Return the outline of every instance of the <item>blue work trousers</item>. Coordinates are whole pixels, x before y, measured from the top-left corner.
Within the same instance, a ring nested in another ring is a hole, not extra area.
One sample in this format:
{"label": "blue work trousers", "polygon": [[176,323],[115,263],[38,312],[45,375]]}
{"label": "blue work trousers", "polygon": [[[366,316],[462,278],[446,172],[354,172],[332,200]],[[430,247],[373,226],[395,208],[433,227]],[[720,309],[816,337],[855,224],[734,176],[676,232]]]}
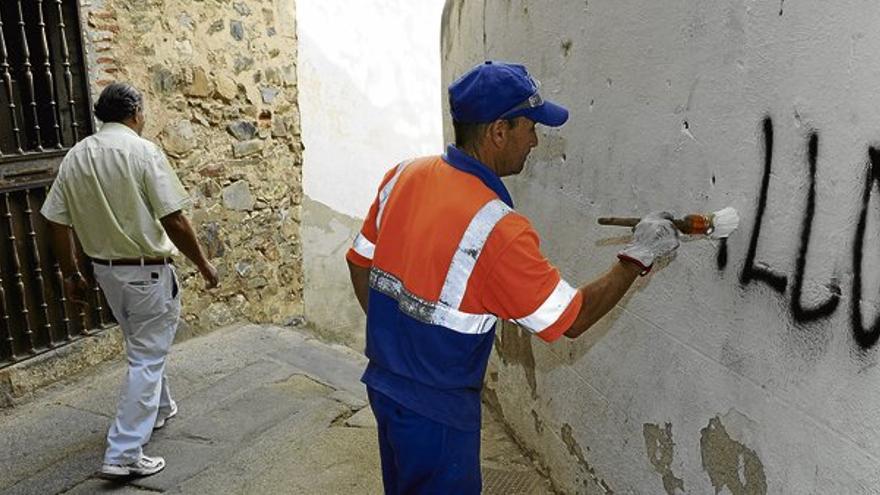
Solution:
{"label": "blue work trousers", "polygon": [[480,431],[462,431],[424,417],[403,406],[386,396],[368,387],[368,397],[378,425],[378,436],[385,495],[443,495],[454,494],[461,495],[480,494],[482,487],[480,464]]}

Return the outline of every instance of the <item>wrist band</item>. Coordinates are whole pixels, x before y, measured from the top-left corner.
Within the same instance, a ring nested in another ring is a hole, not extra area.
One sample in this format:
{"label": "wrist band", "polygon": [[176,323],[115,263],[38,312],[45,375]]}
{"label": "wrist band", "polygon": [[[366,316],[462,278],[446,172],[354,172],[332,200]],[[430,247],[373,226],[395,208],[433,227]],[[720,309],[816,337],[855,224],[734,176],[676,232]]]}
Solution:
{"label": "wrist band", "polygon": [[637,266],[641,270],[639,274],[640,276],[644,276],[650,272],[652,268],[653,264],[646,266],[640,261],[621,252],[617,254],[617,258],[621,261],[633,264]]}

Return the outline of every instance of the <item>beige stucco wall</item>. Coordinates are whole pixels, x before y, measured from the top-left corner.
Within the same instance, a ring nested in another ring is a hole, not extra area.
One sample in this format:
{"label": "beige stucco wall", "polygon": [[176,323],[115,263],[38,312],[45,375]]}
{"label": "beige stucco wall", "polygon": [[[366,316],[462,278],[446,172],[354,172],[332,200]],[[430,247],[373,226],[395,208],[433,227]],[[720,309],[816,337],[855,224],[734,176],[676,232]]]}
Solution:
{"label": "beige stucco wall", "polygon": [[161,144],[195,202],[189,217],[221,276],[220,288],[206,293],[201,278],[189,262],[180,263],[184,293],[184,321],[198,329],[207,329],[239,319],[264,322],[287,323],[302,315],[302,260],[299,227],[302,194],[301,179],[302,154],[297,97],[297,44],[294,0],[172,1],[84,0],[81,4],[91,86],[94,97],[112,80],[128,81],[145,92],[148,122],[143,136]]}
{"label": "beige stucco wall", "polygon": [[487,382],[488,398],[500,408],[511,427],[566,493],[701,494],[875,494],[880,488],[880,431],[877,427],[878,327],[878,194],[880,121],[878,4],[853,1],[700,2],[477,0],[448,0],[445,14],[442,48],[444,84],[484,58],[523,61],[543,84],[543,94],[571,108],[571,119],[561,130],[544,129],[523,174],[507,181],[519,210],[534,221],[546,253],[570,282],[582,284],[608,269],[627,232],[595,225],[599,215],[638,215],[660,207],[682,213],[736,207],[742,216],[741,228],[726,244],[686,239],[673,262],[644,280],[585,338],[546,345],[508,325],[501,333]]}

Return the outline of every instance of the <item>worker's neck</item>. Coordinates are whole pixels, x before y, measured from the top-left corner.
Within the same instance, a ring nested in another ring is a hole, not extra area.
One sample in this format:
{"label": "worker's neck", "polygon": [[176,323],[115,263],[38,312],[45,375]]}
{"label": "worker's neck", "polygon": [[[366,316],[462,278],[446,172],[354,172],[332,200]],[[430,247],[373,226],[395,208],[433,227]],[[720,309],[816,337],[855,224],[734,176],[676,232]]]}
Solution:
{"label": "worker's neck", "polygon": [[485,152],[483,149],[473,146],[461,146],[459,149],[466,154],[477,160],[488,168],[492,170],[495,175],[501,177],[501,175],[498,161],[494,154]]}

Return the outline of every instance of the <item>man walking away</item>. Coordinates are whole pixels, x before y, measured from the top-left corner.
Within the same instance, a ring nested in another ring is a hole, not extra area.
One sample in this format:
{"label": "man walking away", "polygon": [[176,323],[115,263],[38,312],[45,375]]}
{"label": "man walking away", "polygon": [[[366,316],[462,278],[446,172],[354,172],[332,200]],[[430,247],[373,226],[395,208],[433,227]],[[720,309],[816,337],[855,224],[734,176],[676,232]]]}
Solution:
{"label": "man walking away", "polygon": [[[165,467],[164,458],[144,456],[143,449],[155,428],[160,428],[177,413],[177,405],[172,398],[165,370],[166,358],[175,335],[180,311],[180,292],[172,258],[179,250],[196,265],[209,289],[218,286],[218,273],[206,256],[182,210],[190,204],[190,199],[161,149],[153,143],[140,137],[145,124],[144,101],[140,92],[129,84],[112,83],[103,90],[95,106],[95,116],[104,123],[97,133],[80,141],[65,156],[41,211],[49,223],[53,248],[62,267],[65,289],[72,301],[85,304],[87,291],[93,278],[100,286],[124,336],[128,367],[115,418],[109,430],[101,473],[110,477],[143,476],[157,473]],[[74,256],[74,243],[77,239],[89,260],[81,262]]]}

